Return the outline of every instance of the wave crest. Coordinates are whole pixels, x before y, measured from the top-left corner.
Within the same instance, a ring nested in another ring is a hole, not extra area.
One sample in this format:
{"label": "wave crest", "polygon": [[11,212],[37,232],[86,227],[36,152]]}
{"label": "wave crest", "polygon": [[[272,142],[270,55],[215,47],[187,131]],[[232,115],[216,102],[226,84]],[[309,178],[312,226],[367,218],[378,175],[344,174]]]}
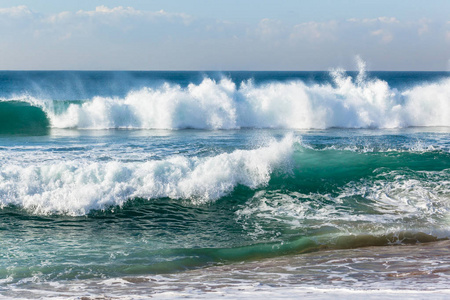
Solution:
{"label": "wave crest", "polygon": [[205,129],[271,128],[322,129],[333,127],[350,128],[393,128],[413,126],[450,126],[450,80],[416,87],[403,92],[390,88],[387,82],[378,79],[368,80],[361,74],[354,80],[342,71],[332,71],[334,84],[320,84],[306,85],[303,81],[273,82],[257,86],[251,81],[242,82],[238,88],[230,79],[223,79],[217,82],[206,77],[199,85],[190,84],[186,89],[176,85],[165,84],[159,89],[146,88],[131,92],[124,98],[113,98],[97,97],[80,105],[72,104],[63,114],[57,114],[47,109],[52,125],[59,128],[84,128],[95,129],[118,128],[175,129],[191,128]]}
{"label": "wave crest", "polygon": [[426,83],[401,91],[390,87],[387,82],[376,78],[370,79],[362,68],[358,76],[354,78],[339,69],[330,73],[333,82],[318,84],[307,84],[301,80],[285,81],[277,81],[257,85],[251,80],[244,81],[237,85],[230,79],[224,78],[218,81],[206,77],[199,85],[192,83],[185,87],[175,84],[166,83],[157,88],[147,87],[131,91],[124,97],[96,97],[83,101],[69,101],[43,100],[26,96],[21,98],[34,106],[42,108],[49,118],[51,126],[57,128],[102,129],[122,128],[151,129],[183,129],[188,128],[205,129],[274,128],[301,129],[352,128],[398,128],[418,126],[450,126],[450,78],[433,83]]}
{"label": "wave crest", "polygon": [[127,199],[140,198],[152,199],[166,197],[177,199],[190,199],[194,202],[199,203],[215,200],[229,193],[238,185],[255,188],[268,184],[273,169],[287,162],[292,155],[295,138],[290,135],[279,141],[274,141],[267,146],[252,150],[237,150],[233,152],[205,158],[177,156],[163,160],[158,160],[136,163],[110,162],[105,163],[76,161],[56,163],[42,163],[29,166],[20,166],[13,164],[4,164],[0,172],[0,206],[16,205],[40,214],[61,213],[72,215],[83,215],[94,209],[102,209],[114,205],[122,205]]}

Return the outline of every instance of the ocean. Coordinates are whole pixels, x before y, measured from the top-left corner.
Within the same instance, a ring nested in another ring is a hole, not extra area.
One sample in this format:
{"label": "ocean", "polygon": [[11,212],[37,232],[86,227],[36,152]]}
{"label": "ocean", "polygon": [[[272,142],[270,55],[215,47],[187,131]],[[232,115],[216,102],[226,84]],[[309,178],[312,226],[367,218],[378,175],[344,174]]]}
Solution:
{"label": "ocean", "polygon": [[218,297],[229,299],[254,297],[375,299],[396,297],[445,299],[450,296],[450,94],[450,72],[348,72],[337,69],[327,72],[161,72],[1,71],[0,79],[0,298],[90,299],[205,298]]}

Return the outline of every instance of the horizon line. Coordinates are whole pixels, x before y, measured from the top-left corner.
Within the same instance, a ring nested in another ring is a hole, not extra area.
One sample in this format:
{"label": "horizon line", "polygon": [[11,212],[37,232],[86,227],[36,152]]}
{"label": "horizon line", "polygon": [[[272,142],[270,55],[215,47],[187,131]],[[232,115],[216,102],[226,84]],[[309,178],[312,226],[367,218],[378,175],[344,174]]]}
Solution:
{"label": "horizon line", "polygon": [[[171,70],[158,69],[154,70],[140,69],[0,69],[0,72],[219,72],[217,73],[224,72],[328,72],[336,70],[342,70],[346,72],[358,72],[361,70],[350,69],[352,70],[346,70],[338,67],[336,68],[331,68],[327,70],[248,70],[208,70],[204,69],[192,70],[182,70],[184,69],[176,70],[169,69]],[[364,70],[367,72],[441,72],[450,73],[450,70]]]}

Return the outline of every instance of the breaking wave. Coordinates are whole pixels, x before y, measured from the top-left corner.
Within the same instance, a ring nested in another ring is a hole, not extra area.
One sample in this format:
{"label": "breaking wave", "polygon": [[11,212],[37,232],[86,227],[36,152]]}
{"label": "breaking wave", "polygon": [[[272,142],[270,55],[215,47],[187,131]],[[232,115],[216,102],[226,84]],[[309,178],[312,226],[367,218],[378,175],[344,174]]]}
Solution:
{"label": "breaking wave", "polygon": [[192,83],[184,87],[176,84],[166,83],[156,88],[146,87],[131,91],[124,97],[110,97],[98,96],[88,100],[67,101],[38,99],[31,96],[15,97],[41,109],[49,120],[41,120],[40,126],[48,124],[55,128],[100,129],[124,128],[131,129],[183,129],[187,128],[204,129],[273,128],[301,129],[350,128],[399,128],[417,126],[450,126],[450,79],[446,78],[434,83],[425,83],[403,90],[391,88],[387,82],[376,78],[370,79],[362,70],[355,79],[343,71],[337,70],[330,73],[332,81],[328,83],[307,84],[301,80],[283,81],[256,84],[251,80],[243,81],[238,85],[228,78],[217,80],[206,78],[198,84]]}
{"label": "breaking wave", "polygon": [[0,173],[0,207],[15,205],[39,214],[60,213],[72,215],[82,215],[96,209],[103,209],[115,205],[121,205],[129,199],[140,198],[150,199],[168,197],[174,199],[190,199],[197,204],[215,200],[231,192],[239,185],[255,188],[267,185],[275,168],[285,165],[291,157],[296,139],[290,135],[279,141],[273,141],[269,145],[252,150],[238,150],[209,157],[194,157],[176,156],[162,160],[129,163],[119,162],[95,162],[89,161],[45,162],[31,165],[3,164]]}

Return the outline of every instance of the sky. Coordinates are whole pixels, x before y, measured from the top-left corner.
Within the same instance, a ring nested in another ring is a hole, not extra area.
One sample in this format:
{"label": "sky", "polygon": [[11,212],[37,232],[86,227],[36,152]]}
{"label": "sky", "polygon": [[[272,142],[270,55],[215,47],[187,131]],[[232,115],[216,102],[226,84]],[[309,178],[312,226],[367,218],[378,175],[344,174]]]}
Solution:
{"label": "sky", "polygon": [[50,0],[0,0],[0,70],[255,70],[288,70],[303,71],[339,68],[351,70],[356,68],[355,57],[360,57],[366,62],[368,70],[403,70],[450,71],[450,0],[377,0],[319,0],[315,1],[293,0],[208,0],[84,0],[72,1]]}

